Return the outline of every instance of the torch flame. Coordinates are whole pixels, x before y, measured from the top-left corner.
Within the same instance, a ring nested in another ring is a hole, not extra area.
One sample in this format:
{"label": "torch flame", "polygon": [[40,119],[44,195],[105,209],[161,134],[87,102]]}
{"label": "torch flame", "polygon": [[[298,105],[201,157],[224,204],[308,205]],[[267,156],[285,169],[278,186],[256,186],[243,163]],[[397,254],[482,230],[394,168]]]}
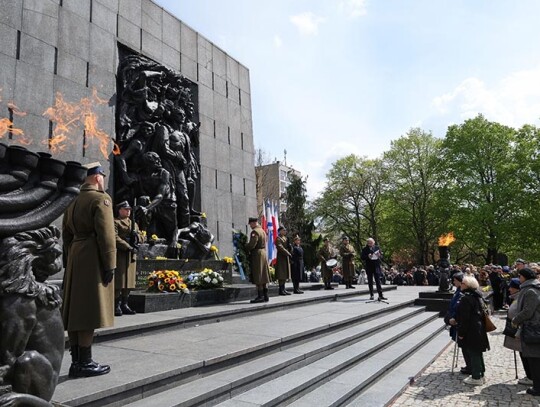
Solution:
{"label": "torch flame", "polygon": [[456,240],[454,236],[453,232],[449,232],[449,233],[445,235],[446,234],[441,235],[438,239],[438,245],[441,246],[448,246],[453,242]]}
{"label": "torch flame", "polygon": [[64,151],[68,148],[68,144],[73,144],[74,136],[83,134],[81,127],[83,127],[86,138],[85,147],[90,143],[95,142],[99,143],[99,148],[104,157],[108,158],[110,147],[112,141],[110,136],[99,127],[98,122],[98,117],[95,111],[95,106],[108,103],[107,101],[98,97],[95,87],[92,92],[92,96],[83,98],[77,103],[70,103],[66,101],[61,93],[57,93],[54,105],[46,110],[43,115],[56,124],[51,138],[47,142],[52,152]]}

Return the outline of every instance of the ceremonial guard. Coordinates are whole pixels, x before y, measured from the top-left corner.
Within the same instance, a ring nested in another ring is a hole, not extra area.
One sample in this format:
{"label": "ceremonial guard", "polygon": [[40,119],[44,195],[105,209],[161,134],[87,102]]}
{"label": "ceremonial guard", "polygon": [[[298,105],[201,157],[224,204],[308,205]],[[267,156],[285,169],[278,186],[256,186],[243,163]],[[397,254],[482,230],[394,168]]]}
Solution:
{"label": "ceremonial guard", "polygon": [[269,282],[269,269],[266,250],[266,234],[259,224],[257,218],[250,217],[249,220],[249,224],[252,229],[249,242],[246,244],[245,249],[249,254],[249,262],[252,282],[257,286],[258,295],[255,299],[251,300],[251,303],[269,302],[267,285]]}
{"label": "ceremonial guard", "polygon": [[334,248],[330,245],[330,241],[328,238],[324,238],[322,246],[317,253],[317,256],[320,261],[321,272],[323,277],[323,281],[325,286],[325,290],[331,290],[335,289],[331,286],[331,282],[333,274],[333,267],[329,266],[327,262],[330,260],[334,260],[337,265],[337,261],[335,261],[336,254]]}
{"label": "ceremonial guard", "polygon": [[278,230],[279,235],[275,238],[275,245],[277,249],[276,268],[275,266],[276,274],[276,278],[279,284],[279,295],[290,295],[290,292],[286,291],[285,286],[286,280],[290,278],[290,260],[291,256],[290,247],[289,241],[286,235],[287,231],[285,227],[279,227]]}
{"label": "ceremonial guard", "polygon": [[116,206],[118,215],[115,219],[116,242],[117,256],[117,266],[115,276],[115,316],[130,315],[137,314],[128,306],[128,301],[130,290],[134,289],[136,284],[136,254],[138,250],[138,246],[142,239],[138,226],[135,221],[131,217],[132,209],[128,201],[124,201]]}
{"label": "ceremonial guard", "polygon": [[355,288],[352,284],[355,273],[354,259],[355,253],[354,247],[350,244],[347,236],[342,236],[342,242],[340,248],[340,255],[342,258],[342,267],[343,279],[347,289],[353,289]]}
{"label": "ceremonial guard", "polygon": [[304,273],[304,268],[303,249],[301,246],[301,241],[300,236],[296,235],[293,242],[292,255],[292,261],[291,276],[293,283],[293,294],[303,294],[303,291],[299,290],[299,285]]}
{"label": "ceremonial guard", "polygon": [[93,342],[93,335],[96,328],[109,327],[113,325],[114,293],[113,279],[116,266],[116,249],[114,219],[111,198],[104,190],[104,171],[97,165],[88,169],[86,179],[77,198],[68,206],[63,218],[62,233],[64,248],[64,260],[65,272],[63,288],[63,324],[68,332],[72,362],[69,371],[69,377],[88,377],[109,373],[111,366],[98,364],[92,360],[91,346]]}

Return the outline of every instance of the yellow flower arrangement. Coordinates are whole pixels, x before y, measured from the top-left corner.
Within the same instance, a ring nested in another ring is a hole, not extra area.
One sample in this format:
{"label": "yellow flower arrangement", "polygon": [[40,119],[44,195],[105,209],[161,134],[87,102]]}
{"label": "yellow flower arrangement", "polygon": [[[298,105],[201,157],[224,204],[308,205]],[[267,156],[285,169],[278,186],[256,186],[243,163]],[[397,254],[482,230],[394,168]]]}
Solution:
{"label": "yellow flower arrangement", "polygon": [[189,290],[183,280],[178,271],[172,270],[159,270],[151,272],[148,278],[148,291],[153,292],[177,292],[181,291],[185,293],[189,293]]}
{"label": "yellow flower arrangement", "polygon": [[213,244],[210,248],[210,250],[213,252],[217,252],[215,253],[219,252],[218,248],[214,245]]}
{"label": "yellow flower arrangement", "polygon": [[161,256],[156,256],[155,259],[158,260],[167,260],[167,257]]}
{"label": "yellow flower arrangement", "polygon": [[152,234],[151,239],[155,241],[159,239],[157,235],[156,234]]}
{"label": "yellow flower arrangement", "polygon": [[225,257],[224,256],[223,261],[228,264],[232,264],[234,263],[234,259],[231,257]]}
{"label": "yellow flower arrangement", "polygon": [[143,237],[144,238],[146,238],[147,234],[148,233],[144,230],[141,230],[140,233]]}
{"label": "yellow flower arrangement", "polygon": [[201,218],[205,219],[206,217],[207,219],[207,216],[205,212],[204,211],[201,215]]}

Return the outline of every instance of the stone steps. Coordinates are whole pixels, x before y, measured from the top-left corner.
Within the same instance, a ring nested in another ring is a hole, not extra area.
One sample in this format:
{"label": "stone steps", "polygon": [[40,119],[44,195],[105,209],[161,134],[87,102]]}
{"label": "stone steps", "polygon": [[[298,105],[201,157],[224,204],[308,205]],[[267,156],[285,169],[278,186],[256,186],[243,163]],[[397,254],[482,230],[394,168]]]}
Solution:
{"label": "stone steps", "polygon": [[[360,290],[341,290],[322,292],[307,292],[303,295],[279,297],[266,304],[239,303],[182,310],[188,314],[179,318],[179,310],[156,313],[152,322],[147,318],[152,314],[145,314],[118,318],[124,325],[116,324],[116,332],[103,335],[101,342],[94,345],[94,360],[112,365],[112,372],[105,376],[74,380],[66,378],[70,360],[68,353],[64,358],[59,383],[52,400],[59,405],[72,406],[123,406],[128,404],[149,406],[186,405],[212,405],[226,400],[259,385],[301,369],[311,370],[309,365],[346,349],[372,337],[381,338],[382,345],[366,352],[372,352],[391,343],[382,339],[392,333],[392,340],[398,340],[409,327],[413,330],[435,318],[435,314],[425,313],[423,307],[412,307],[416,293],[399,292],[393,287],[387,287],[394,290],[390,292],[391,304],[365,303],[367,296]],[[352,362],[344,358],[336,371],[347,368]],[[171,399],[175,402],[162,402],[162,398]]]}
{"label": "stone steps", "polygon": [[128,405],[132,407],[153,405],[165,407],[200,405],[227,399],[232,395],[249,389],[262,384],[263,386],[271,380],[305,367],[309,370],[309,364],[333,354],[360,340],[383,330],[384,326],[398,324],[402,321],[424,321],[427,315],[417,308],[405,308],[383,315],[376,319],[359,323],[351,327],[289,347],[282,347],[279,351],[204,377],[151,397],[146,398]]}
{"label": "stone steps", "polygon": [[228,407],[244,405],[261,406],[293,405],[298,407],[325,406],[339,406],[376,380],[386,372],[394,367],[420,344],[428,340],[441,329],[441,323],[434,314],[424,314],[396,324],[387,329],[316,361],[307,366],[282,376],[244,393],[216,405],[220,407]]}

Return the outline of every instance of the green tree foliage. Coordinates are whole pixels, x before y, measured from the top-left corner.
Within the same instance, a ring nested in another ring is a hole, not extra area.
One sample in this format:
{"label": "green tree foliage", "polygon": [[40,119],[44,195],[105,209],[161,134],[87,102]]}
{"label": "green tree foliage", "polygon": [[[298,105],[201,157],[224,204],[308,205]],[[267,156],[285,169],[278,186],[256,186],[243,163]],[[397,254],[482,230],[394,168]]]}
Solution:
{"label": "green tree foliage", "polygon": [[425,132],[418,128],[413,128],[406,135],[392,142],[390,150],[384,154],[384,162],[388,169],[389,180],[384,199],[384,213],[385,237],[387,250],[399,254],[408,253],[413,255],[412,263],[426,265],[434,262],[434,243],[439,235],[445,232],[449,209],[446,186],[447,182],[444,164],[440,159],[441,151],[441,140],[434,137],[431,133]]}
{"label": "green tree foliage", "polygon": [[282,215],[281,222],[287,229],[292,237],[300,235],[304,252],[304,261],[306,268],[310,269],[315,266],[317,262],[316,255],[317,249],[320,244],[321,239],[320,235],[314,233],[315,229],[313,218],[307,212],[307,201],[306,180],[301,178],[294,174],[290,176],[290,184],[286,187],[285,198],[287,205],[286,211]]}
{"label": "green tree foliage", "polygon": [[343,233],[349,237],[357,252],[361,250],[363,243],[368,237],[373,237],[377,242],[379,237],[379,209],[381,194],[385,184],[386,175],[381,160],[371,160],[354,155],[350,155],[335,162],[327,175],[327,184],[321,195],[312,203],[313,213],[320,222],[321,229],[326,233],[335,237]]}
{"label": "green tree foliage", "polygon": [[448,168],[449,179],[453,180],[451,196],[455,204],[455,211],[452,217],[452,223],[456,234],[465,244],[470,252],[484,259],[486,263],[497,262],[497,253],[509,240],[515,230],[513,224],[520,211],[524,188],[516,158],[516,131],[509,127],[485,119],[481,114],[460,124],[449,126],[443,145],[443,156]]}

